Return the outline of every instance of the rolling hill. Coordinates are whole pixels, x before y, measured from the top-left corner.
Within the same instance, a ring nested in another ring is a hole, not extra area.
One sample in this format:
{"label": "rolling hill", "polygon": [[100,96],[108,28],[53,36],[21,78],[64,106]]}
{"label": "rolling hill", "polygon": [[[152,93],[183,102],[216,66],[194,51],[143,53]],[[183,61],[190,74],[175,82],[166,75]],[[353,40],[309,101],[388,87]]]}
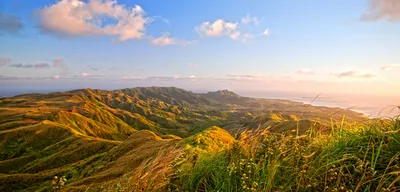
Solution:
{"label": "rolling hill", "polygon": [[187,170],[193,168],[204,153],[213,154],[232,148],[238,136],[246,130],[266,129],[270,132],[283,133],[290,133],[297,129],[298,134],[304,134],[309,130],[325,133],[329,132],[332,123],[365,121],[366,119],[362,114],[337,108],[319,107],[291,101],[243,97],[226,90],[199,94],[173,87],[145,87],[110,91],[86,89],[45,94],[30,94],[0,98],[0,191],[47,191],[51,188],[54,175],[65,176],[68,180],[63,190],[82,191],[87,189],[100,190],[113,190],[121,188],[128,188],[134,190],[164,190],[173,182],[180,169]]}

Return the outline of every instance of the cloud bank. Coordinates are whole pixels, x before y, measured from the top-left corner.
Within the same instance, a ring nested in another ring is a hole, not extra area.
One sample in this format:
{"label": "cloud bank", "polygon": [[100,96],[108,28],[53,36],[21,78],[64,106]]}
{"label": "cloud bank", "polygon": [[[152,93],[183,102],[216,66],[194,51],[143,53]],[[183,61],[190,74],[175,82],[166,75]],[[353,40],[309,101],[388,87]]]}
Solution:
{"label": "cloud bank", "polygon": [[384,71],[389,71],[395,69],[400,69],[400,64],[390,64],[392,65],[387,65],[382,67],[381,70]]}
{"label": "cloud bank", "polygon": [[266,80],[270,78],[270,77],[263,75],[244,74],[227,74],[226,76],[230,78],[230,79],[241,80]]}
{"label": "cloud bank", "polygon": [[39,63],[34,65],[32,64],[27,64],[25,65],[20,63],[18,64],[13,64],[9,65],[9,67],[18,68],[26,68],[41,69],[50,68],[51,66],[47,63]]}
{"label": "cloud bank", "polygon": [[337,77],[342,78],[361,78],[365,79],[376,78],[377,76],[376,74],[360,72],[358,71],[346,71],[348,72],[344,72],[342,73],[336,74]]}

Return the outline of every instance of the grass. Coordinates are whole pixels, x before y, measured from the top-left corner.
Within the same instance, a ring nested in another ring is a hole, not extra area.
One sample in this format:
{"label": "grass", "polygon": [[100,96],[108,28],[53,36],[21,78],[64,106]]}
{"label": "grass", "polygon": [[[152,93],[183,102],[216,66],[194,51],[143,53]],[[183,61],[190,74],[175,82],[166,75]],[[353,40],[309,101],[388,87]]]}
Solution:
{"label": "grass", "polygon": [[343,123],[332,126],[331,134],[324,134],[311,130],[307,131],[305,135],[296,136],[296,130],[292,130],[292,134],[272,133],[264,129],[243,132],[235,142],[232,147],[218,153],[203,154],[192,168],[182,171],[173,181],[169,188],[176,191],[302,191],[400,191],[400,170],[399,166],[400,144],[400,118],[393,119],[377,119],[361,124],[347,124]]}
{"label": "grass", "polygon": [[[33,94],[0,99],[0,191],[41,191],[51,190],[51,182],[54,176],[66,176],[67,180],[63,189],[67,191],[119,191],[165,191],[169,189],[173,191],[303,191],[340,189],[344,184],[346,190],[358,190],[371,191],[375,188],[393,190],[397,190],[397,169],[392,166],[399,163],[397,159],[397,136],[398,120],[377,120],[368,124],[347,124],[342,121],[343,110],[321,107],[315,107],[294,102],[240,97],[228,92],[224,92],[211,95],[215,100],[210,99],[207,95],[195,94],[174,88],[139,88],[113,91],[104,91],[87,89],[61,93],[43,94]],[[348,112],[345,118],[349,121],[364,121],[363,115],[353,112]],[[256,129],[260,124],[263,129]]]}

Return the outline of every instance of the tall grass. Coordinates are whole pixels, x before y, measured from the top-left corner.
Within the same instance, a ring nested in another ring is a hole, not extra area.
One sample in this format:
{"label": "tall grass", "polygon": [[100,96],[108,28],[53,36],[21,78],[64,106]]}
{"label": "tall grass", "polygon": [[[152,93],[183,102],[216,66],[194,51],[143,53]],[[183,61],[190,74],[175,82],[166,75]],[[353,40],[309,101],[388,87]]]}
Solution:
{"label": "tall grass", "polygon": [[333,125],[330,134],[323,134],[313,130],[309,130],[303,135],[297,135],[298,131],[293,129],[291,133],[271,133],[266,129],[249,130],[241,133],[231,148],[216,154],[203,154],[192,167],[182,172],[171,181],[170,190],[177,191],[283,191],[343,191],[347,192],[354,191],[400,191],[400,162],[399,158],[400,152],[400,118],[392,119],[377,119],[361,124],[346,124],[344,121],[337,125]]}

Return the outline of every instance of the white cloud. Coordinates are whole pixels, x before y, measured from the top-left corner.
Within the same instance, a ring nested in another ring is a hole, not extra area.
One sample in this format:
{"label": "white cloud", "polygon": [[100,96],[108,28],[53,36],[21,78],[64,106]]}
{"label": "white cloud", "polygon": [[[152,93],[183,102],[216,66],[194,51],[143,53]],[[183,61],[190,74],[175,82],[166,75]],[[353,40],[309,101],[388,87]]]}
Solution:
{"label": "white cloud", "polygon": [[384,19],[395,22],[396,21],[400,21],[400,1],[398,0],[370,0],[370,5],[361,17],[362,22],[363,21],[375,21],[379,20]]}
{"label": "white cloud", "polygon": [[230,38],[235,40],[239,38],[240,34],[240,32],[238,29],[237,23],[230,22],[226,22],[222,19],[217,19],[216,21],[212,22],[204,22],[199,26],[196,29],[198,33],[207,37],[215,37],[226,36]]}
{"label": "white cloud", "polygon": [[180,78],[180,77],[176,75],[174,76],[153,76],[145,78],[145,80],[160,80],[164,81],[175,80],[181,80],[186,78]]}
{"label": "white cloud", "polygon": [[400,69],[400,64],[390,64],[392,65],[387,65],[382,67],[381,70],[384,71],[389,71],[395,69]]}
{"label": "white cloud", "polygon": [[296,74],[307,75],[315,75],[315,72],[313,70],[309,69],[303,69],[296,71]]}
{"label": "white cloud", "polygon": [[175,38],[170,37],[170,36],[167,32],[160,37],[154,38],[150,38],[151,43],[155,45],[162,46],[178,44],[182,45],[186,45],[191,43],[192,42],[181,40],[179,40]]}
{"label": "white cloud", "polygon": [[194,79],[197,78],[193,75],[189,76],[190,79]]}
{"label": "white cloud", "polygon": [[256,17],[251,17],[248,13],[246,16],[242,18],[241,22],[244,24],[251,24],[258,25],[260,22],[258,18]]}
{"label": "white cloud", "polygon": [[[240,30],[239,28],[239,24],[236,22],[229,22],[225,21],[222,19],[218,19],[214,21],[208,21],[204,22],[200,25],[195,28],[198,34],[202,35],[206,37],[222,37],[224,36],[230,38],[230,39],[239,41],[246,42],[252,38],[264,35],[269,35],[269,29],[267,29],[263,32],[257,33],[257,35],[255,35],[251,33],[246,33]],[[241,23],[244,24],[248,24],[253,23],[258,26],[259,22],[259,21],[257,17],[251,17],[250,15],[246,15],[246,17],[242,18]]]}
{"label": "white cloud", "polygon": [[367,79],[376,78],[377,76],[376,74],[364,72],[356,71],[345,71],[347,72],[343,72],[335,75],[340,78],[360,78]]}
{"label": "white cloud", "polygon": [[264,36],[268,36],[270,33],[270,29],[265,29],[267,30],[264,30],[263,34]]}
{"label": "white cloud", "polygon": [[[97,74],[93,74],[85,72],[84,71],[81,75],[81,77],[88,78],[93,78],[106,77],[103,75]],[[75,76],[78,77],[80,76]]]}
{"label": "white cloud", "polygon": [[125,80],[140,80],[144,79],[141,77],[129,76],[127,77],[123,77],[120,79]]}
{"label": "white cloud", "polygon": [[[152,20],[144,16],[145,13],[141,7],[136,5],[135,7],[129,8],[120,4],[113,0],[90,0],[87,2],[80,0],[62,0],[54,4],[43,8],[36,11],[36,15],[39,20],[39,27],[42,32],[52,34],[58,36],[100,36],[105,35],[118,37],[118,40],[123,41],[134,39],[139,39],[144,36],[145,26]],[[112,24],[104,22],[104,18],[111,18],[116,21]]]}
{"label": "white cloud", "polygon": [[271,78],[269,77],[264,75],[260,75],[246,74],[238,74],[230,73],[232,74],[227,74],[227,77],[232,78],[238,80],[244,79],[245,80],[265,80]]}

